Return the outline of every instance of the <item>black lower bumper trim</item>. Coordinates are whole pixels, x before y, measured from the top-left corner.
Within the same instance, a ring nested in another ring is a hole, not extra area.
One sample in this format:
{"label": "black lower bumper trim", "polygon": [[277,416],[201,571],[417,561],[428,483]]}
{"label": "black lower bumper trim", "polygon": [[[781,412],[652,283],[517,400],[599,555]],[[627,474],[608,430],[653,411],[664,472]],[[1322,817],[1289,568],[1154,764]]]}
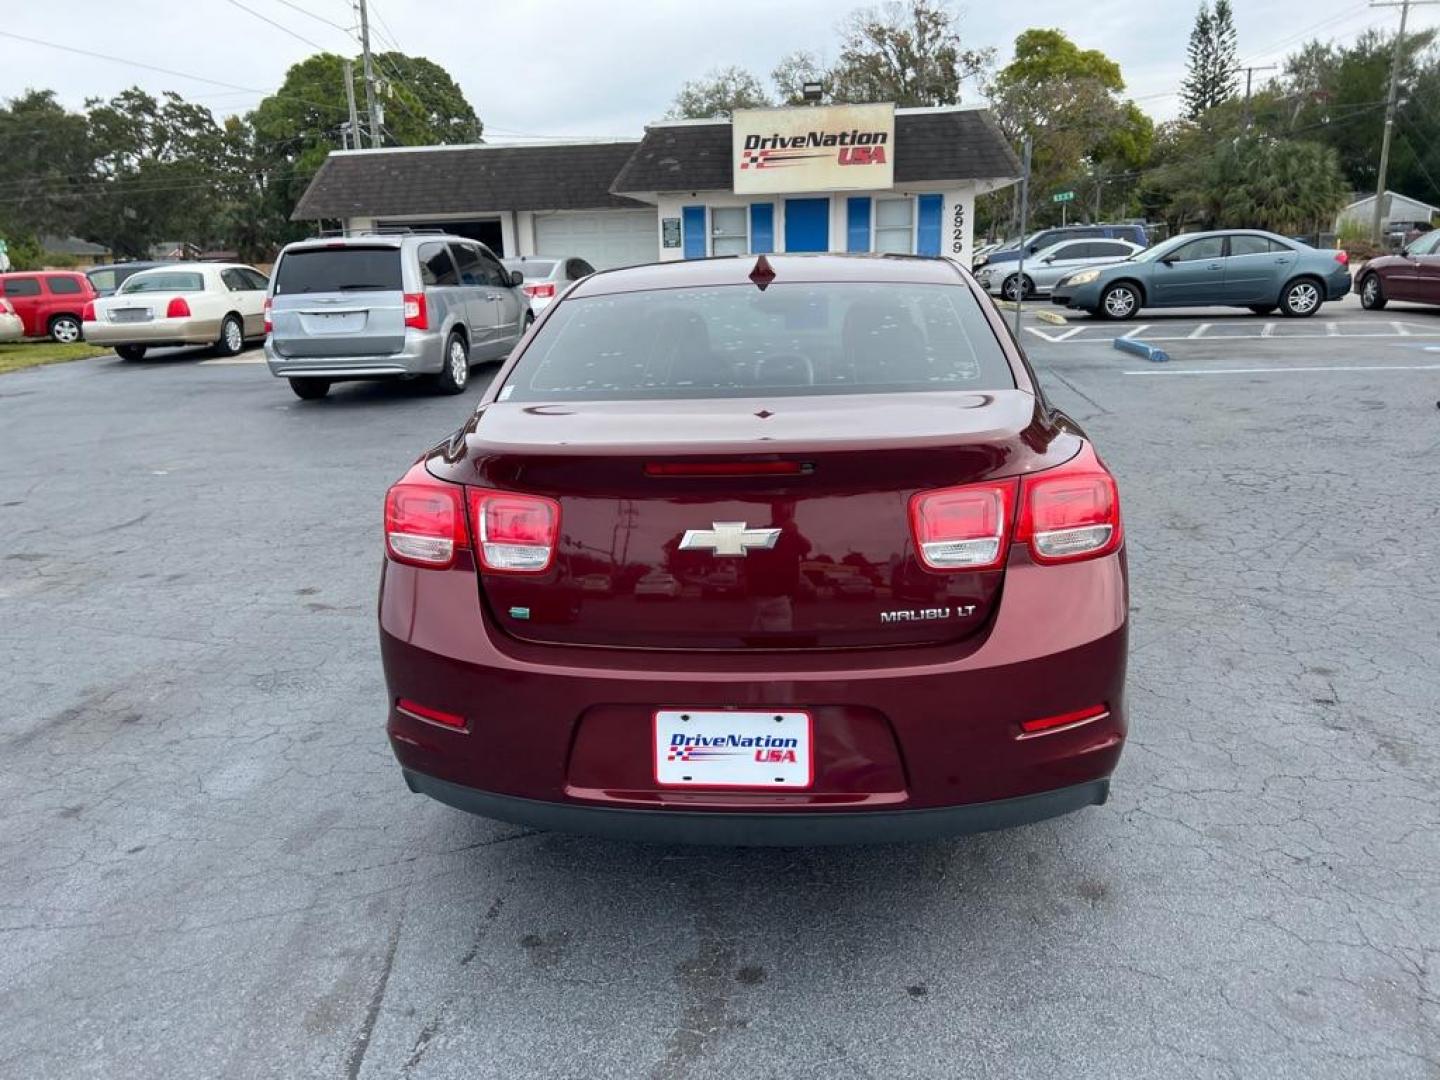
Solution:
{"label": "black lower bumper trim", "polygon": [[797,846],[927,841],[1032,823],[1103,803],[1108,799],[1109,779],[1003,800],[932,809],[817,812],[745,812],[626,809],[541,801],[480,791],[409,770],[403,772],[410,789],[467,812],[497,820],[553,831],[656,843],[756,846],[761,845]]}

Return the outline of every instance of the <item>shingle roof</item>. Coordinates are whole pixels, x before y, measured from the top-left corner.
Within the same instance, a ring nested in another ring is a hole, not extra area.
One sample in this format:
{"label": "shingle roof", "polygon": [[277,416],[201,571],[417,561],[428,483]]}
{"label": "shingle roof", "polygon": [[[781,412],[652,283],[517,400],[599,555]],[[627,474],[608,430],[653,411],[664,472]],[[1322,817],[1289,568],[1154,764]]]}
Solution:
{"label": "shingle roof", "polygon": [[[897,184],[931,180],[1015,178],[1020,175],[1020,163],[989,111],[980,108],[907,112],[897,110],[893,172]],[[659,125],[648,128],[640,145],[616,178],[611,191],[636,193],[670,191],[733,190],[733,175],[731,125],[727,122]]]}
{"label": "shingle roof", "polygon": [[631,142],[512,147],[472,146],[468,147],[332,153],[317,172],[292,214],[293,220],[379,215],[447,214],[477,211],[624,208],[644,205],[611,193],[612,181],[639,144]]}

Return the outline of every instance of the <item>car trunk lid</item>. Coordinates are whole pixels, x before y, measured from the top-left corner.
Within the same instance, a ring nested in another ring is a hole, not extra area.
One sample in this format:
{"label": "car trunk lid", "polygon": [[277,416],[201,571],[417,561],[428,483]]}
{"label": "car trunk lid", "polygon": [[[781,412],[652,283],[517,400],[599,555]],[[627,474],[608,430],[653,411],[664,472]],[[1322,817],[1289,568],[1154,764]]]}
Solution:
{"label": "car trunk lid", "polygon": [[532,642],[655,649],[796,649],[863,648],[957,641],[983,628],[1002,586],[1004,571],[938,572],[924,568],[913,550],[908,503],[915,492],[1028,472],[1073,454],[1075,438],[1051,426],[1031,395],[1016,389],[981,393],[924,392],[901,394],[486,406],[447,453],[430,458],[429,471],[450,481],[550,497],[561,505],[556,558],[543,575],[480,572],[480,585],[492,618],[508,635]]}

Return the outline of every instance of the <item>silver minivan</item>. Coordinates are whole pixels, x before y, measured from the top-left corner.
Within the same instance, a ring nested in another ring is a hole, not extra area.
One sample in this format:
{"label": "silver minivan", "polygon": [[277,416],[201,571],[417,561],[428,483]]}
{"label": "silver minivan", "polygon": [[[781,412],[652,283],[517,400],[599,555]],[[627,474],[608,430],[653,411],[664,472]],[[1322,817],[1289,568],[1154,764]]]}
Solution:
{"label": "silver minivan", "polygon": [[506,270],[488,246],[463,237],[436,233],[376,234],[294,242],[283,249],[272,272],[267,302],[266,361],[273,376],[287,378],[296,395],[306,400],[323,397],[334,382],[362,379],[428,376],[438,391],[455,395],[466,388],[471,363],[505,358],[535,317],[520,286],[523,275]]}

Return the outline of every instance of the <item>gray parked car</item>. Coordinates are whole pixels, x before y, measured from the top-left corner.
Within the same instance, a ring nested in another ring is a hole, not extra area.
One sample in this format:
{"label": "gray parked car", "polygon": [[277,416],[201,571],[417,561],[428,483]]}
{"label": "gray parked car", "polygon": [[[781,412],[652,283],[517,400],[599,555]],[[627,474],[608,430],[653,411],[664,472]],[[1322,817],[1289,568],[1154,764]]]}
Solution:
{"label": "gray parked car", "polygon": [[[1128,259],[1145,249],[1140,245],[1121,239],[1081,239],[1062,241],[1025,258],[1023,273],[1023,296],[1048,295],[1056,282],[1070,273],[1090,266],[1103,265]],[[977,281],[989,292],[1013,301],[1022,297],[1022,279],[1018,261],[982,266],[976,273]]]}
{"label": "gray parked car", "polygon": [[468,238],[434,233],[407,233],[398,235],[372,234],[297,242],[282,250],[271,276],[265,354],[271,374],[288,379],[295,393],[306,400],[325,396],[333,382],[363,379],[428,376],[441,393],[457,394],[466,387],[471,363],[505,358],[534,318],[518,276],[505,269],[487,246]]}
{"label": "gray parked car", "polygon": [[1349,292],[1352,283],[1345,251],[1323,250],[1261,230],[1224,230],[1183,235],[1152,247],[1125,262],[1068,273],[1052,288],[1052,302],[1109,319],[1126,319],[1149,307],[1235,306],[1248,308],[1258,315],[1268,315],[1278,308],[1285,317],[1312,317],[1327,300],[1338,300]]}

